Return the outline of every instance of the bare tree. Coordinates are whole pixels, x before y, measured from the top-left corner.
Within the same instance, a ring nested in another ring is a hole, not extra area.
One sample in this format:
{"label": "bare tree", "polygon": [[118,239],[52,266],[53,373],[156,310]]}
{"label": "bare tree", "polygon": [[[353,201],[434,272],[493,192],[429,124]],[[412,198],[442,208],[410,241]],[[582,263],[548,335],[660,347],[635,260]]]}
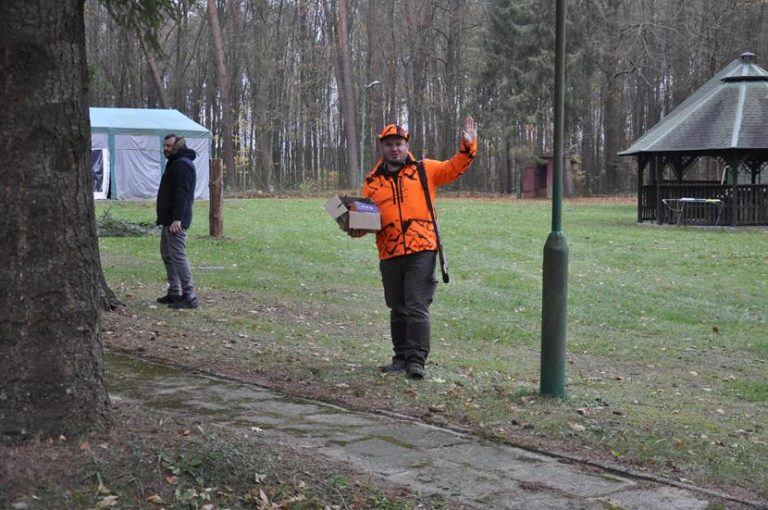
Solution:
{"label": "bare tree", "polygon": [[168,108],[161,76],[155,60],[150,48],[146,41],[144,36],[139,32],[137,35],[145,58],[149,67],[158,98],[158,103],[160,107],[164,109]]}
{"label": "bare tree", "polygon": [[221,129],[226,177],[225,181],[228,189],[233,190],[236,182],[235,177],[232,113],[229,97],[229,85],[225,62],[221,27],[215,0],[208,0],[207,4],[215,50],[216,67],[221,114]]}
{"label": "bare tree", "polygon": [[325,12],[332,31],[335,35],[335,44],[338,65],[336,74],[341,106],[341,111],[344,122],[344,130],[346,142],[347,182],[350,187],[355,188],[360,187],[359,176],[359,163],[356,97],[352,72],[350,44],[348,31],[347,4],[346,0],[324,0]]}

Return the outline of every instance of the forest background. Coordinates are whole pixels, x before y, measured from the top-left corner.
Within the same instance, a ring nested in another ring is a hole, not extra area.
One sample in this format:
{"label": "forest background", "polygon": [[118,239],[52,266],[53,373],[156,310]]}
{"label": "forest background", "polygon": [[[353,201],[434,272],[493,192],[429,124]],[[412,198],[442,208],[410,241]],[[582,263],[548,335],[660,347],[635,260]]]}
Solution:
{"label": "forest background", "polygon": [[[157,43],[96,0],[86,0],[86,28],[92,106],[176,108],[213,132],[212,156],[224,158],[227,191],[316,191],[359,187],[360,171],[367,172],[376,159],[376,134],[387,122],[406,124],[411,134],[411,150],[418,157],[446,159],[456,151],[461,117],[471,113],[481,124],[481,148],[473,171],[451,186],[455,189],[519,195],[523,164],[552,154],[555,2],[544,0],[177,0],[159,29]],[[583,195],[631,193],[637,184],[634,161],[617,155],[728,63],[747,50],[756,53],[758,65],[768,55],[767,2],[760,0],[573,0],[568,2],[565,150],[574,163],[576,192]]]}

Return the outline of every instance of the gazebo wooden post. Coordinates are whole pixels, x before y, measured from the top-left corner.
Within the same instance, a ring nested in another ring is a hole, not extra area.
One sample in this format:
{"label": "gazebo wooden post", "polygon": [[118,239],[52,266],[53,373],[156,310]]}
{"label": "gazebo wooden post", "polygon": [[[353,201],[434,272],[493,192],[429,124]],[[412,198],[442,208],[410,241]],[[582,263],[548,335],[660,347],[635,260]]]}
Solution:
{"label": "gazebo wooden post", "polygon": [[642,206],[643,194],[643,184],[644,170],[647,163],[647,158],[641,157],[637,159],[638,165],[638,173],[637,196],[637,220],[639,224],[643,222]]}
{"label": "gazebo wooden post", "polygon": [[681,185],[683,180],[684,167],[684,163],[682,157],[677,156],[673,161],[673,166],[678,185]]}
{"label": "gazebo wooden post", "polygon": [[661,191],[661,176],[659,156],[658,154],[653,154],[651,159],[653,176],[654,176],[656,211],[656,216],[657,224],[660,225],[664,223],[664,212]]}
{"label": "gazebo wooden post", "polygon": [[730,156],[729,161],[732,183],[731,210],[731,226],[737,226],[740,224],[739,209],[739,197],[738,174],[739,167],[743,159],[738,155],[735,154]]}

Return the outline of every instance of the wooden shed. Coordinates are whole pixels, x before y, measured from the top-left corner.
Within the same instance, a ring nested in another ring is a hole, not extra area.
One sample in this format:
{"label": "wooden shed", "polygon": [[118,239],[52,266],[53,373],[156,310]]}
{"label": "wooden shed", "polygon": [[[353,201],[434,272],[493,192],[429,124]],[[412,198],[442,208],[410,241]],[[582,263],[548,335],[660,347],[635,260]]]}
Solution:
{"label": "wooden shed", "polygon": [[[675,223],[710,225],[768,225],[768,176],[765,171],[768,161],[768,72],[756,64],[754,53],[745,53],[729,64],[628,148],[619,156],[636,156],[638,163],[637,199],[638,222]],[[700,178],[702,163],[709,166],[708,178]],[[690,177],[695,166],[700,176]]]}
{"label": "wooden shed", "polygon": [[[522,182],[522,198],[551,198],[552,192],[552,179],[554,168],[554,156],[542,156],[526,162],[523,167]],[[574,182],[571,157],[564,157],[563,168],[563,195],[570,198],[574,193]]]}

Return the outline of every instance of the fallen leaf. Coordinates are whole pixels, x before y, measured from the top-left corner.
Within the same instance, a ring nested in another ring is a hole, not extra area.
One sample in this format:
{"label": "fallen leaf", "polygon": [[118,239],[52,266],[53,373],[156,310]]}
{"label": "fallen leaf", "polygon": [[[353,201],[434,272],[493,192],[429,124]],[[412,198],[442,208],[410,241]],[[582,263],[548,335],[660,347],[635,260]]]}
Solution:
{"label": "fallen leaf", "polygon": [[271,506],[269,499],[263,490],[259,490],[260,508],[260,510],[270,508]]}
{"label": "fallen leaf", "polygon": [[150,496],[145,500],[149,503],[158,504],[163,504],[163,502],[162,497],[157,494],[155,494]]}
{"label": "fallen leaf", "polygon": [[96,504],[96,508],[107,508],[116,506],[118,503],[118,496],[111,495],[104,498]]}

